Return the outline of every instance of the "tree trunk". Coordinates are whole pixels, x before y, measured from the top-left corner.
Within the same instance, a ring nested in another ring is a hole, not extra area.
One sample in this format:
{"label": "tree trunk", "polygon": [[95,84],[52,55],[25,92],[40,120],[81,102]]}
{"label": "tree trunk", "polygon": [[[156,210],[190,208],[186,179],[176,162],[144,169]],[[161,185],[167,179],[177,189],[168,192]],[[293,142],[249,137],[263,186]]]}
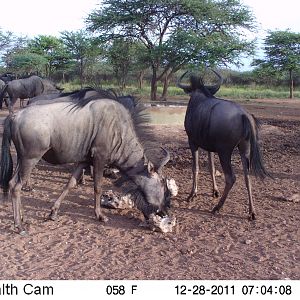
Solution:
{"label": "tree trunk", "polygon": [[82,89],[83,87],[83,59],[80,59],[80,83]]}
{"label": "tree trunk", "polygon": [[152,74],[151,87],[151,91],[150,100],[152,101],[156,101],[157,99],[157,70],[154,65],[153,67],[152,65]]}
{"label": "tree trunk", "polygon": [[139,89],[142,89],[143,85],[143,81],[145,70],[141,70],[143,71],[140,71],[138,79]]}
{"label": "tree trunk", "polygon": [[164,79],[163,90],[161,97],[162,102],[163,101],[166,101],[167,100],[168,88],[170,83],[171,75],[172,74],[167,74]]}
{"label": "tree trunk", "polygon": [[65,71],[63,71],[62,76],[62,82],[64,85],[65,81]]}
{"label": "tree trunk", "polygon": [[289,80],[290,90],[290,94],[289,98],[292,99],[293,99],[294,95],[294,84],[292,74],[292,70],[289,70]]}

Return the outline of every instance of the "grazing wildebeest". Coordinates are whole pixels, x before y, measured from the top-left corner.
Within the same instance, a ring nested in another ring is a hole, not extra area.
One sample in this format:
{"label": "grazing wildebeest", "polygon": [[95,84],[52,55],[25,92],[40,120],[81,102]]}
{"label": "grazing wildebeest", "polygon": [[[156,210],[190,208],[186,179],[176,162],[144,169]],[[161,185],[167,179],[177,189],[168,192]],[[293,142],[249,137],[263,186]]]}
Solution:
{"label": "grazing wildebeest", "polygon": [[191,95],[187,109],[184,123],[193,159],[193,187],[188,199],[190,200],[197,195],[197,183],[199,167],[198,158],[198,149],[201,148],[209,152],[209,159],[210,171],[213,183],[213,196],[218,198],[219,192],[216,185],[213,152],[218,154],[225,178],[225,187],[222,195],[218,203],[213,209],[213,213],[218,212],[223,205],[236,179],[231,164],[231,158],[234,148],[238,147],[242,162],[245,180],[248,193],[249,203],[249,219],[255,219],[255,212],[253,204],[249,173],[251,170],[254,174],[262,179],[269,175],[263,165],[258,139],[259,123],[254,116],[250,114],[239,105],[230,101],[214,97],[222,82],[222,78],[215,70],[214,72],[219,78],[219,83],[214,86],[205,86],[201,78],[194,75],[190,76],[190,85],[183,85],[181,82],[186,73],[182,75],[178,82],[178,86]]}
{"label": "grazing wildebeest", "polygon": [[[58,93],[44,94],[34,97],[28,100],[27,105],[42,105],[57,102],[70,101],[70,97],[75,98],[75,99],[79,98],[83,100],[89,97],[98,95],[103,98],[103,97],[116,100],[120,103],[131,112],[137,107],[140,103],[136,98],[130,95],[119,95],[112,89],[105,90],[96,88],[87,87],[81,90],[77,90],[70,92]],[[114,169],[109,168],[105,168],[104,175],[110,177],[115,175]],[[90,174],[93,174],[89,166],[86,171],[84,169],[80,183],[85,183],[84,176],[85,171]],[[29,179],[26,185],[26,190],[31,190],[31,184]]]}
{"label": "grazing wildebeest", "polygon": [[[99,95],[87,97],[80,93],[63,101],[48,104],[28,106],[14,115],[10,115],[5,119],[2,146],[1,158],[0,183],[4,191],[8,191],[12,198],[15,226],[20,234],[26,233],[22,223],[22,211],[20,194],[22,185],[28,179],[33,168],[41,158],[52,164],[78,163],[64,191],[52,206],[50,218],[55,220],[61,203],[71,188],[75,186],[82,173],[83,169],[90,165],[93,166],[95,213],[98,220],[106,221],[106,216],[102,213],[100,205],[100,198],[102,191],[101,185],[104,166],[109,165],[116,167],[136,184],[137,188],[142,195],[136,203],[137,208],[141,210],[146,219],[153,213],[165,215],[170,204],[170,193],[167,180],[161,174],[162,169],[169,159],[169,154],[165,157],[159,166],[155,167],[146,156],[143,141],[144,129],[148,127],[143,125],[142,111],[138,105],[131,113],[122,105],[115,100],[104,98],[99,99]],[[13,175],[13,163],[10,151],[11,139],[14,143],[17,153],[17,165]]]}
{"label": "grazing wildebeest", "polygon": [[17,79],[7,82],[0,95],[0,105],[2,109],[3,96],[6,92],[9,97],[8,104],[9,112],[13,114],[13,107],[17,100],[18,99],[23,100],[21,99],[26,99],[34,97],[43,94],[59,93],[60,89],[47,79],[44,79],[34,75],[27,78]]}

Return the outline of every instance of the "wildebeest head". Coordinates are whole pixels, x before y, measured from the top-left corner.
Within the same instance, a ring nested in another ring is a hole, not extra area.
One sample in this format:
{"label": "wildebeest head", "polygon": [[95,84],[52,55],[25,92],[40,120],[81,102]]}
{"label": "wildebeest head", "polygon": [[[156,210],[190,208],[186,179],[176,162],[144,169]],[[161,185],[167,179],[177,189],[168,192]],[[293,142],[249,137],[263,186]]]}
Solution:
{"label": "wildebeest head", "polygon": [[219,74],[214,70],[212,70],[214,73],[218,78],[219,79],[217,84],[212,86],[207,86],[203,83],[203,79],[200,77],[193,75],[190,76],[190,83],[189,85],[185,85],[181,83],[182,79],[185,77],[188,72],[187,70],[177,81],[177,86],[183,89],[185,93],[191,94],[194,91],[199,90],[204,93],[207,97],[210,97],[217,93],[218,89],[219,90],[223,80],[222,76]]}
{"label": "wildebeest head", "polygon": [[135,192],[135,202],[137,206],[143,213],[147,220],[152,212],[161,216],[165,216],[170,208],[170,198],[178,193],[172,187],[173,180],[168,179],[163,176],[162,171],[165,164],[169,161],[170,157],[169,153],[165,150],[166,155],[160,163],[156,168],[153,163],[145,158],[145,167],[143,171],[134,177],[134,182],[137,184],[138,188]]}

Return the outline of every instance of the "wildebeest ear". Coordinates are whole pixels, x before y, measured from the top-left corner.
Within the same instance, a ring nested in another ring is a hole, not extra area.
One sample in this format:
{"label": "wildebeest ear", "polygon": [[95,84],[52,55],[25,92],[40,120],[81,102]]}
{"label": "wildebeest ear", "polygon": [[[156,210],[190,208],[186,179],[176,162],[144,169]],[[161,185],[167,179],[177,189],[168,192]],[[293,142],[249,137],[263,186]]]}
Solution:
{"label": "wildebeest ear", "polygon": [[150,161],[148,161],[147,166],[148,174],[152,176],[155,172],[155,168],[152,162]]}

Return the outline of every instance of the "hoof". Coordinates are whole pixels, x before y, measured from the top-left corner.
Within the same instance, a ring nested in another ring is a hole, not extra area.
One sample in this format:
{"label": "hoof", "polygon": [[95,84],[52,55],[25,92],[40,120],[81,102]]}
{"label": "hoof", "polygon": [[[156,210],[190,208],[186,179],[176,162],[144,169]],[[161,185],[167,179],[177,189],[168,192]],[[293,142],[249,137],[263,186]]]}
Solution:
{"label": "hoof", "polygon": [[109,218],[104,215],[98,215],[100,216],[96,216],[97,220],[101,221],[99,222],[107,223],[109,219],[107,219]]}
{"label": "hoof", "polygon": [[218,190],[214,190],[213,193],[213,198],[217,198],[221,195],[220,194]]}
{"label": "hoof", "polygon": [[253,211],[251,214],[250,212],[248,219],[250,220],[248,221],[252,221],[256,220],[256,215]]}
{"label": "hoof", "polygon": [[57,213],[56,213],[52,211],[51,212],[48,216],[48,220],[56,221],[58,217]]}
{"label": "hoof", "polygon": [[22,227],[15,227],[17,233],[22,236],[27,236],[28,234],[26,230]]}
{"label": "hoof", "polygon": [[197,195],[195,192],[194,194],[190,194],[186,200],[186,202],[192,202],[193,200]]}
{"label": "hoof", "polygon": [[214,215],[217,215],[219,212],[220,208],[217,206],[216,206],[212,209],[211,213]]}

